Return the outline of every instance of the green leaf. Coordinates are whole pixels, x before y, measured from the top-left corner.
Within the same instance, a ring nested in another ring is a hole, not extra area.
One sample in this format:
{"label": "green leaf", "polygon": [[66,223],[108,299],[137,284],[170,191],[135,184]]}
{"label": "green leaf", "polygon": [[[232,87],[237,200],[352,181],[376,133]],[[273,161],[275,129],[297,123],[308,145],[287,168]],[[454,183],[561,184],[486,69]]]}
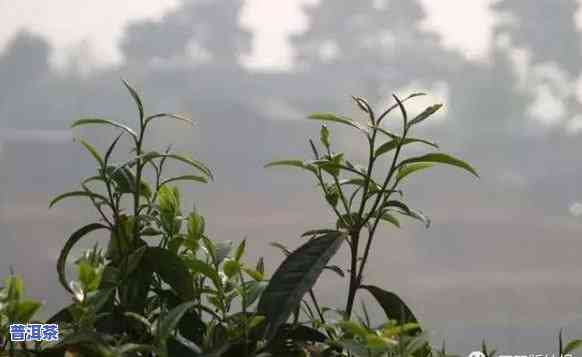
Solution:
{"label": "green leaf", "polygon": [[82,227],[73,233],[66,242],[61,251],[57,263],[57,269],[59,280],[62,285],[69,293],[73,294],[73,292],[69,286],[66,276],[65,270],[66,266],[66,260],[70,251],[77,242],[86,235],[96,230],[103,229],[108,229],[108,227],[99,223],[92,223]]}
{"label": "green leaf", "polygon": [[447,154],[441,153],[431,153],[425,155],[404,160],[399,165],[399,167],[413,163],[439,163],[446,164],[458,167],[463,169],[469,172],[478,178],[479,176],[475,169],[473,168],[467,163],[454,157]]}
{"label": "green leaf", "polygon": [[228,258],[224,261],[223,268],[224,272],[227,277],[231,278],[240,272],[241,268],[241,266],[239,262],[233,259]]}
{"label": "green leaf", "polygon": [[258,282],[263,281],[264,279],[264,271],[250,269],[248,268],[243,268],[242,270],[253,279]]}
{"label": "green leaf", "polygon": [[417,323],[418,321],[408,306],[396,294],[384,290],[378,287],[371,285],[363,285],[361,288],[369,291],[380,305],[384,311],[388,319],[398,321],[401,323]]}
{"label": "green leaf", "polygon": [[295,167],[307,170],[313,173],[317,172],[314,166],[303,162],[304,161],[298,160],[280,160],[278,161],[274,161],[269,163],[264,166],[265,168],[277,166],[286,166]]}
{"label": "green leaf", "polygon": [[171,310],[161,319],[158,331],[158,336],[159,341],[165,341],[173,333],[184,314],[191,308],[196,305],[196,301],[189,301],[180,304]]}
{"label": "green leaf", "polygon": [[353,127],[364,132],[367,132],[365,128],[364,128],[358,123],[349,118],[345,117],[341,117],[336,115],[332,113],[312,113],[308,118],[313,120],[317,120],[327,122],[334,122],[339,123]]}
{"label": "green leaf", "polygon": [[403,108],[402,107],[402,104],[411,99],[418,96],[422,96],[427,95],[424,93],[414,93],[400,101],[399,99],[395,98],[397,100],[397,104],[392,105],[381,114],[378,120],[379,124],[386,116],[389,113],[393,110],[399,107]]}
{"label": "green leaf", "polygon": [[338,344],[351,353],[356,356],[361,357],[366,357],[370,356],[370,352],[369,351],[366,347],[357,341],[352,339],[342,339],[338,341]]}
{"label": "green leaf", "polygon": [[[277,248],[282,251],[285,256],[287,256],[291,254],[291,251],[286,247],[282,244],[277,242],[272,242],[268,244],[276,248]],[[335,232],[337,231],[332,231]]]}
{"label": "green leaf", "polygon": [[5,285],[0,292],[0,301],[4,300],[5,301],[20,301],[24,293],[24,285],[21,277],[17,275],[11,274],[5,279]]}
{"label": "green leaf", "polygon": [[208,183],[208,181],[205,177],[193,175],[182,175],[184,176],[179,176],[166,179],[161,182],[161,185],[165,185],[171,182],[178,181],[193,181],[205,183]]}
{"label": "green leaf", "polygon": [[335,230],[327,229],[314,229],[316,230],[311,230],[304,232],[301,236],[301,237],[312,236],[317,236],[331,233],[336,232]]}
{"label": "green leaf", "polygon": [[380,219],[385,221],[391,223],[397,227],[400,228],[400,223],[397,218],[390,214],[386,212],[384,212],[380,215]]}
{"label": "green leaf", "polygon": [[410,127],[423,121],[432,115],[437,111],[444,105],[440,104],[437,104],[427,107],[423,112],[418,115],[408,123],[409,128]]}
{"label": "green leaf", "polygon": [[328,265],[327,267],[326,265],[324,269],[334,272],[341,277],[345,277],[345,273],[344,272],[339,266],[335,265]]}
{"label": "green leaf", "polygon": [[116,349],[116,355],[119,356],[123,356],[128,353],[143,352],[155,352],[156,350],[154,346],[142,344],[128,343],[125,344],[120,346]]}
{"label": "green leaf", "polygon": [[368,114],[372,111],[370,106],[368,102],[363,98],[354,96],[352,96],[352,98],[356,103],[361,110]]}
{"label": "green leaf", "polygon": [[134,251],[127,257],[126,274],[129,275],[136,269],[138,268],[145,252],[147,248],[147,246],[142,246]]}
{"label": "green leaf", "polygon": [[299,304],[304,294],[312,288],[326,265],[338,250],[345,238],[345,233],[339,232],[333,232],[318,238],[312,239],[292,253],[286,258],[273,275],[259,302],[257,312],[266,317],[266,327],[265,336],[269,341],[275,336],[279,326],[284,323]]}
{"label": "green leaf", "polygon": [[238,246],[235,252],[235,253],[234,257],[237,262],[239,262],[243,255],[244,255],[246,247],[246,239],[243,239],[243,240]]}
{"label": "green leaf", "polygon": [[124,166],[118,167],[109,165],[104,169],[106,170],[101,170],[101,174],[114,182],[119,193],[131,193],[135,192],[135,177],[131,170]]}
{"label": "green leaf", "polygon": [[368,124],[368,127],[373,130],[375,130],[387,136],[392,139],[395,139],[399,137],[399,136],[393,133],[392,133],[378,125],[374,125]]}
{"label": "green leaf", "polygon": [[404,127],[407,127],[408,123],[408,115],[405,107],[404,106],[402,101],[394,94],[392,96],[395,100],[397,102],[397,106],[398,106],[401,112],[403,119]]}
{"label": "green leaf", "polygon": [[220,286],[220,278],[217,271],[210,265],[198,259],[194,258],[187,258],[185,261],[187,265],[192,272],[196,274],[201,274],[206,277],[210,279],[216,287]]}
{"label": "green leaf", "polygon": [[398,345],[397,341],[373,334],[368,334],[366,337],[366,345],[368,349],[375,350],[384,350],[390,347],[392,347]]}
{"label": "green leaf", "polygon": [[113,153],[113,151],[120,139],[123,135],[123,133],[121,133],[115,138],[108,148],[104,157],[104,166],[107,166],[108,163],[112,153]]}
{"label": "green leaf", "polygon": [[425,215],[421,212],[417,211],[418,210],[408,209],[410,210],[406,211],[397,210],[397,212],[401,214],[418,220],[424,223],[426,228],[430,227],[431,222],[430,218]]}
{"label": "green leaf", "polygon": [[438,149],[438,145],[434,143],[430,142],[426,140],[413,138],[406,138],[402,141],[400,138],[396,138],[383,144],[376,149],[375,153],[375,157],[378,157],[383,154],[393,150],[397,147],[400,142],[402,142],[402,146],[413,143],[422,143],[433,147]]}
{"label": "green leaf", "polygon": [[84,118],[76,121],[71,125],[71,129],[72,128],[84,125],[93,124],[104,124],[116,127],[121,129],[131,135],[133,139],[137,141],[138,137],[135,131],[128,126],[112,120],[107,119],[95,118]]}
{"label": "green leaf", "polygon": [[153,115],[152,115],[146,118],[145,123],[146,126],[151,120],[158,118],[167,117],[179,120],[187,123],[191,125],[193,125],[194,124],[193,120],[184,116],[178,114],[166,113],[161,113]]}
{"label": "green leaf", "polygon": [[409,163],[411,164],[402,165],[399,167],[396,179],[398,183],[399,182],[407,176],[416,171],[422,170],[433,167],[435,165],[432,163]]}
{"label": "green leaf", "polygon": [[330,144],[329,137],[330,139],[330,134],[329,130],[326,125],[322,125],[320,131],[320,140],[321,142],[325,148],[329,148]]}
{"label": "green leaf", "polygon": [[341,327],[343,331],[347,332],[352,335],[364,338],[368,333],[367,329],[363,326],[353,321],[349,320],[343,320],[338,322],[338,325]]}
{"label": "green leaf", "polygon": [[16,323],[28,323],[40,308],[42,305],[40,302],[32,300],[25,300],[17,303],[16,312],[17,317],[16,321],[11,321],[11,323],[15,322]]}
{"label": "green leaf", "polygon": [[568,354],[582,347],[582,340],[580,339],[576,339],[571,341],[566,345],[566,346],[563,352],[563,354]]}
{"label": "green leaf", "polygon": [[141,261],[148,267],[155,272],[168,284],[174,289],[179,296],[186,300],[193,299],[195,298],[195,293],[192,278],[188,269],[185,263],[178,255],[160,247],[148,247]]}
{"label": "green leaf", "polygon": [[145,327],[146,327],[148,332],[151,332],[153,329],[153,327],[149,320],[145,317],[137,313],[129,311],[125,311],[123,314],[124,316],[141,324]]}
{"label": "green leaf", "polygon": [[103,201],[108,203],[108,199],[105,197],[99,194],[89,191],[72,191],[70,192],[64,193],[54,198],[49,204],[49,208],[51,208],[57,203],[62,200],[66,198],[73,197],[87,197],[95,199],[99,199]]}
{"label": "green leaf", "polygon": [[247,308],[253,304],[261,295],[266,288],[269,283],[262,281],[249,281],[244,284],[242,288],[242,294],[244,294],[245,300],[244,298],[245,308]]}
{"label": "green leaf", "polygon": [[403,211],[409,213],[411,212],[410,208],[405,204],[402,202],[395,200],[387,200],[381,208],[382,209],[391,207],[395,207],[398,208]]}
{"label": "green leaf", "polygon": [[159,158],[170,158],[184,163],[199,170],[212,180],[215,179],[214,178],[210,170],[207,166],[200,162],[186,157],[181,155],[175,154],[162,154],[155,152],[151,152],[144,155],[144,163],[151,160]]}
{"label": "green leaf", "polygon": [[135,90],[126,80],[122,79],[123,83],[130,93],[138,108],[140,122],[142,122],[144,115],[143,103],[142,102],[138,94]]}
{"label": "green leaf", "polygon": [[93,146],[82,139],[78,138],[74,140],[76,140],[80,142],[86,149],[95,159],[99,164],[102,167],[104,167],[104,162],[102,158],[95,148]]}

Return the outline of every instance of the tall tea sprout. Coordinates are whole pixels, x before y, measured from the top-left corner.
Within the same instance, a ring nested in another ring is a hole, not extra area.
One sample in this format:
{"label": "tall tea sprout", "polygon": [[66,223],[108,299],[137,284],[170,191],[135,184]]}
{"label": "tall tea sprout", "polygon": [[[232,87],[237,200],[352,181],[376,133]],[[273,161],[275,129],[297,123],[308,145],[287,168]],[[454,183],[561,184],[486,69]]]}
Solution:
{"label": "tall tea sprout", "polygon": [[[355,103],[367,118],[367,123],[361,123],[348,117],[329,113],[314,113],[308,119],[325,122],[321,127],[318,146],[313,140],[309,140],[313,156],[313,160],[284,160],[271,162],[265,166],[289,166],[302,169],[313,175],[325,200],[337,218],[336,228],[307,231],[304,235],[313,238],[287,258],[275,273],[259,304],[259,310],[264,313],[271,329],[276,328],[286,320],[301,301],[304,294],[310,290],[322,270],[344,241],[348,244],[350,253],[349,270],[349,288],[344,312],[346,320],[351,317],[357,292],[361,289],[368,290],[379,302],[390,319],[399,320],[401,311],[413,315],[396,295],[373,285],[365,285],[363,279],[379,224],[383,221],[400,228],[399,216],[406,216],[422,221],[428,228],[430,221],[424,214],[405,203],[400,186],[410,175],[439,164],[451,165],[464,170],[477,177],[477,172],[467,163],[450,155],[438,151],[438,144],[412,135],[415,127],[421,124],[441,108],[441,104],[432,105],[411,118],[404,104],[423,93],[415,93],[403,99],[393,95],[395,103],[378,114],[364,98],[353,97]],[[348,158],[346,154],[335,150],[327,123],[332,123],[347,126],[366,139],[368,146],[368,160],[362,165]],[[402,118],[401,132],[397,133],[385,129],[382,125],[392,111],[399,111]],[[423,146],[430,150],[422,155],[404,158],[405,149],[410,145]],[[280,296],[288,296],[289,308],[281,309],[281,305],[274,306]],[[389,165],[387,171],[382,161]],[[411,315],[408,320],[415,320]]]}

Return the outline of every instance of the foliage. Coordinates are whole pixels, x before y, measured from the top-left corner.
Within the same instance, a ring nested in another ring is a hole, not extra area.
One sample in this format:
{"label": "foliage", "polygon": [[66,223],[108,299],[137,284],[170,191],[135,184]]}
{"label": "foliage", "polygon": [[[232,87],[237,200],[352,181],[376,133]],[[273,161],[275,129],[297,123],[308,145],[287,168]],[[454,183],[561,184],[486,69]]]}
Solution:
{"label": "foliage", "polygon": [[[401,216],[416,219],[429,226],[430,219],[403,200],[402,184],[410,175],[440,164],[451,165],[478,177],[476,170],[461,159],[436,151],[439,147],[428,140],[411,136],[413,129],[431,117],[442,105],[433,105],[411,118],[403,103],[421,94],[413,94],[403,99],[394,96],[395,103],[378,115],[364,98],[352,97],[367,119],[365,123],[331,113],[314,113],[309,119],[347,126],[366,139],[369,153],[366,162],[359,164],[349,159],[345,153],[334,151],[330,129],[325,125],[320,126],[319,145],[309,139],[313,160],[283,160],[271,162],[265,166],[288,166],[304,170],[314,176],[323,197],[336,217],[336,226],[314,229],[302,234],[309,240],[293,251],[278,243],[272,243],[287,256],[269,279],[261,258],[255,265],[245,261],[246,241],[215,241],[208,236],[204,218],[196,208],[184,210],[177,182],[207,183],[214,178],[210,169],[200,161],[167,150],[160,152],[146,149],[145,140],[152,120],[172,119],[192,124],[191,120],[181,115],[165,113],[146,115],[142,99],[135,89],[124,81],[138,113],[137,129],[111,119],[81,118],[70,127],[93,125],[109,126],[120,132],[103,153],[81,138],[77,139],[96,162],[96,174],[81,181],[80,189],[56,196],[50,203],[51,207],[68,198],[81,198],[90,201],[99,218],[79,228],[67,239],[58,258],[57,271],[60,284],[70,293],[72,301],[46,322],[59,324],[62,339],[57,343],[14,346],[7,338],[7,323],[30,321],[40,306],[38,302],[22,299],[22,280],[11,274],[0,294],[0,334],[3,338],[2,351],[8,350],[9,355],[64,356],[351,356],[449,356],[444,347],[435,350],[413,312],[395,293],[363,280],[379,225],[382,221],[399,228]],[[350,278],[344,308],[332,308],[319,305],[314,288],[319,276],[326,269]],[[107,245],[96,244],[75,261],[76,278],[70,281],[66,273],[70,252],[81,239],[96,232],[104,233]],[[354,312],[356,296],[366,290],[377,302],[386,315],[381,323],[372,322],[364,304],[360,314]],[[132,147],[126,161],[113,163],[111,159],[121,138],[128,139]],[[402,115],[402,130],[397,135],[381,125],[396,109]],[[168,162],[183,164],[193,170],[190,174],[173,177],[163,176]],[[330,261],[343,245],[350,251],[346,266],[331,265]],[[432,151],[421,155],[403,158],[405,148],[412,144],[427,147]],[[560,334],[560,351],[573,351],[581,342],[576,339],[563,347]],[[488,357],[495,355],[483,343],[483,352]]]}

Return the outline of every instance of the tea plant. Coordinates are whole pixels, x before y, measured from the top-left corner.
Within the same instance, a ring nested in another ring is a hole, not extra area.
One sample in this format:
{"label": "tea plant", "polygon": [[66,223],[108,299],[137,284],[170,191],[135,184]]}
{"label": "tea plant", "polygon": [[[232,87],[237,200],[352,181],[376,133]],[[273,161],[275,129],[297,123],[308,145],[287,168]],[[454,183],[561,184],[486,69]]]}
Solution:
{"label": "tea plant", "polygon": [[24,298],[24,285],[22,279],[17,275],[12,272],[6,279],[4,287],[0,289],[0,355],[7,351],[11,354],[14,354],[17,346],[26,351],[29,349],[26,343],[19,343],[19,346],[9,338],[9,324],[25,324],[30,322],[42,305],[39,301]]}
{"label": "tea plant", "polygon": [[[404,147],[413,144],[439,149],[435,143],[411,136],[413,128],[421,124],[441,108],[441,104],[431,106],[411,119],[403,103],[422,94],[417,92],[402,100],[394,95],[395,103],[378,115],[365,99],[353,96],[354,101],[367,118],[366,123],[361,123],[350,118],[330,113],[317,113],[310,115],[310,119],[344,125],[364,136],[368,145],[368,157],[363,166],[347,158],[344,153],[335,151],[332,145],[330,131],[325,124],[320,128],[319,146],[309,139],[314,160],[286,160],[271,162],[267,166],[290,166],[304,170],[313,175],[322,195],[337,218],[337,226],[307,231],[302,235],[310,237],[310,241],[288,256],[273,276],[259,303],[259,312],[265,315],[267,327],[265,337],[270,340],[280,326],[300,304],[304,295],[311,290],[320,273],[342,245],[347,244],[351,259],[347,264],[349,275],[349,284],[345,306],[341,311],[344,320],[349,321],[352,316],[356,296],[360,290],[366,290],[374,296],[385,312],[388,324],[393,321],[398,321],[402,324],[417,324],[417,319],[397,295],[374,285],[364,284],[363,279],[378,226],[382,220],[400,228],[399,215],[421,220],[428,228],[430,220],[419,211],[411,208],[402,200],[404,195],[399,185],[410,175],[438,164],[448,164],[465,170],[478,177],[477,172],[467,163],[444,153],[432,152],[423,155],[401,159]],[[351,322],[341,322],[339,335],[328,326],[330,338],[357,355],[361,355],[355,350],[382,354],[404,345],[395,341],[392,335],[373,332]],[[389,131],[382,126],[390,113],[398,108],[402,117],[402,131],[398,134]],[[316,311],[319,324],[326,324],[323,312],[312,293],[310,293],[312,307],[309,311]],[[389,168],[385,171],[380,162],[388,158]],[[283,309],[274,302],[286,301]],[[409,329],[418,333],[422,330],[418,327]]]}
{"label": "tea plant", "polygon": [[[211,172],[203,163],[167,150],[162,153],[146,149],[145,140],[151,122],[165,118],[175,119],[191,124],[191,120],[181,115],[163,113],[146,116],[141,98],[129,84],[123,81],[138,108],[138,131],[116,121],[98,118],[84,118],[73,123],[72,127],[91,125],[105,125],[121,129],[122,133],[115,138],[102,156],[94,146],[82,139],[77,139],[97,163],[97,174],[81,181],[81,189],[59,195],[50,202],[51,207],[66,198],[77,197],[88,198],[98,214],[99,221],[80,227],[66,242],[58,260],[57,269],[60,282],[73,297],[73,302],[48,321],[60,323],[65,332],[63,341],[50,351],[79,350],[86,354],[129,355],[152,353],[161,356],[225,352],[241,350],[250,351],[256,348],[248,339],[252,329],[261,322],[261,318],[247,311],[265,287],[263,264],[251,267],[242,261],[246,244],[244,240],[237,245],[230,241],[214,242],[206,236],[204,219],[196,209],[183,214],[178,187],[169,185],[179,181],[207,182],[213,178]],[[78,279],[69,283],[65,270],[68,255],[74,245],[88,234],[99,230],[106,232],[109,238],[105,254],[96,247],[77,261]],[[111,163],[112,154],[123,135],[132,143],[131,158],[119,163]],[[193,174],[164,178],[164,167],[170,160],[185,164],[194,169]]]}
{"label": "tea plant", "polygon": [[[208,237],[204,218],[196,208],[184,211],[178,187],[172,185],[181,181],[206,183],[213,179],[211,171],[200,161],[166,150],[160,152],[147,149],[146,140],[152,121],[172,118],[192,125],[191,120],[181,115],[165,113],[146,115],[141,98],[129,84],[123,81],[137,108],[137,130],[119,122],[100,118],[85,118],[75,121],[71,126],[105,125],[121,131],[103,153],[81,138],[76,139],[96,161],[96,174],[81,181],[80,189],[59,195],[51,201],[50,207],[67,198],[86,198],[95,209],[98,219],[79,228],[66,240],[57,262],[58,279],[73,300],[46,322],[59,324],[61,340],[57,343],[16,344],[8,340],[8,323],[29,322],[41,304],[35,301],[23,299],[22,281],[12,273],[0,293],[0,355],[19,356],[197,356],[218,357],[353,356],[450,357],[444,346],[438,350],[431,347],[428,337],[411,310],[397,295],[364,279],[379,224],[383,221],[400,228],[400,216],[421,220],[428,228],[430,222],[426,215],[406,204],[401,185],[410,175],[438,164],[452,165],[478,176],[469,164],[452,156],[436,151],[403,159],[406,146],[418,145],[437,150],[438,146],[430,141],[412,136],[412,131],[442,107],[435,104],[410,119],[404,103],[422,94],[413,94],[403,99],[394,96],[395,103],[377,115],[365,98],[352,98],[367,119],[365,123],[330,113],[315,113],[309,119],[349,126],[367,140],[369,156],[363,164],[356,163],[332,146],[331,133],[326,125],[321,126],[318,145],[309,140],[314,159],[274,161],[265,166],[289,166],[302,169],[313,175],[324,199],[336,217],[336,226],[313,229],[301,234],[309,240],[293,252],[279,243],[272,243],[287,256],[269,280],[262,259],[252,266],[245,262],[246,242],[216,241]],[[322,306],[317,299],[315,285],[324,268],[349,278],[345,306],[337,308]],[[76,278],[69,280],[65,271],[70,253],[80,240],[97,231],[104,233],[107,240],[105,251],[97,244],[75,260]],[[385,313],[385,320],[374,326],[365,304],[359,313],[353,310],[362,289],[371,294]],[[192,168],[191,174],[172,177],[164,176],[166,164],[173,161]],[[122,137],[131,143],[129,158],[113,163],[113,155]],[[401,133],[392,133],[383,124],[396,109],[402,117]],[[349,260],[344,266],[330,265],[330,261],[343,245],[348,246]],[[564,345],[559,334],[560,353],[571,352],[582,344],[578,339]],[[495,355],[483,342],[482,351],[488,357]]]}

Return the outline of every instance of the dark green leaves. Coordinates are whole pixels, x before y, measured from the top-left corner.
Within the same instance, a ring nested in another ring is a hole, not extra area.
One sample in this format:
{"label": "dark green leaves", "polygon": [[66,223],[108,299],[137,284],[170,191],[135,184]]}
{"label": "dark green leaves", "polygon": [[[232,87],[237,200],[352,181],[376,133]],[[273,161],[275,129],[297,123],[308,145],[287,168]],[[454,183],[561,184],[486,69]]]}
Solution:
{"label": "dark green leaves", "polygon": [[73,292],[69,286],[66,277],[65,272],[66,264],[66,260],[70,251],[77,242],[86,235],[91,232],[101,229],[108,229],[108,227],[98,223],[93,223],[82,227],[72,234],[66,242],[60,253],[57,263],[57,270],[60,282],[67,291],[73,294]]}
{"label": "dark green leaves", "polygon": [[329,138],[330,140],[330,135],[329,130],[326,125],[322,125],[320,131],[320,140],[322,144],[325,148],[329,148],[330,144]]}
{"label": "dark green leaves", "polygon": [[418,162],[420,163],[413,163],[402,165],[399,168],[396,176],[396,180],[399,182],[407,176],[411,174],[416,171],[422,170],[433,167],[435,165],[432,163]]}
{"label": "dark green leaves", "polygon": [[160,322],[158,331],[157,335],[159,340],[163,341],[167,339],[173,332],[176,328],[180,320],[189,309],[193,307],[196,303],[192,301],[182,303],[171,310],[164,316],[162,318]]}
{"label": "dark green leaves", "polygon": [[104,167],[105,164],[104,161],[100,155],[97,151],[93,146],[82,139],[79,138],[74,140],[79,141],[94,158],[99,163],[100,167]]}
{"label": "dark green leaves", "polygon": [[336,115],[332,113],[312,113],[308,118],[313,120],[317,120],[327,122],[334,122],[350,126],[359,130],[366,131],[360,124],[347,117],[341,117]]}
{"label": "dark green leaves", "polygon": [[265,168],[278,166],[282,166],[295,167],[310,171],[310,172],[315,173],[316,169],[313,165],[302,162],[304,161],[298,160],[281,160],[277,161],[274,161],[269,163],[264,166]]}
{"label": "dark green leaves", "polygon": [[383,154],[393,150],[398,147],[399,143],[403,143],[400,145],[404,146],[413,143],[422,143],[430,146],[434,148],[438,149],[438,145],[429,141],[421,139],[410,138],[406,138],[402,141],[400,138],[396,138],[383,144],[376,149],[375,154],[375,158]]}
{"label": "dark green leaves", "polygon": [[361,288],[369,291],[380,305],[389,319],[398,321],[402,323],[416,323],[418,322],[411,310],[396,294],[384,290],[378,287],[371,285],[363,285]]}
{"label": "dark green leaves", "polygon": [[145,125],[146,125],[154,119],[166,117],[182,121],[187,123],[191,125],[193,125],[193,121],[191,119],[181,115],[168,113],[160,113],[147,117],[145,121]]}
{"label": "dark green leaves", "polygon": [[578,349],[582,347],[582,340],[580,339],[574,339],[569,342],[564,349],[563,354],[569,354]]}
{"label": "dark green leaves", "polygon": [[148,247],[142,259],[145,267],[149,267],[152,271],[156,272],[161,278],[175,290],[178,295],[187,300],[194,299],[195,295],[191,276],[185,264],[179,256],[173,253],[168,250],[157,247]]}
{"label": "dark green leaves", "polygon": [[279,267],[272,277],[259,302],[258,313],[266,317],[266,328],[265,335],[268,340],[272,339],[276,334],[278,327],[286,321],[292,312],[296,309],[304,294],[312,288],[327,263],[336,253],[345,238],[345,234],[340,232],[333,232],[311,240],[290,254]]}
{"label": "dark green leaves", "polygon": [[136,132],[128,126],[109,119],[91,118],[84,118],[76,121],[71,125],[71,129],[72,128],[85,125],[94,124],[100,124],[112,126],[119,128],[123,130],[131,136],[137,142],[138,137]]}
{"label": "dark green leaves", "polygon": [[207,183],[208,181],[205,177],[193,175],[182,175],[184,176],[179,176],[173,177],[166,179],[161,182],[161,185],[165,185],[172,182],[177,181],[192,181],[204,183]]}
{"label": "dark green leaves", "polygon": [[49,208],[51,208],[57,203],[62,200],[66,198],[73,197],[87,197],[101,200],[105,202],[109,202],[108,201],[104,196],[88,191],[72,191],[60,195],[54,198],[49,204]]}
{"label": "dark green leaves", "polygon": [[124,85],[128,90],[134,101],[138,109],[140,121],[140,123],[142,123],[144,115],[144,113],[143,104],[137,92],[136,91],[126,80],[122,79],[122,81]]}
{"label": "dark green leaves", "polygon": [[208,178],[213,179],[213,176],[209,168],[204,164],[196,160],[186,157],[182,155],[174,154],[162,154],[155,152],[149,152],[143,156],[144,162],[159,158],[168,158],[176,160],[184,163],[200,171],[205,174]]}
{"label": "dark green leaves", "polygon": [[432,153],[412,158],[403,161],[398,165],[401,169],[403,166],[415,163],[439,163],[446,164],[458,167],[463,169],[469,172],[478,178],[479,176],[475,169],[467,163],[452,156],[442,153]]}
{"label": "dark green leaves", "polygon": [[444,105],[440,104],[437,104],[427,107],[423,112],[418,115],[408,123],[409,128],[410,127],[423,121],[432,115],[437,111]]}

